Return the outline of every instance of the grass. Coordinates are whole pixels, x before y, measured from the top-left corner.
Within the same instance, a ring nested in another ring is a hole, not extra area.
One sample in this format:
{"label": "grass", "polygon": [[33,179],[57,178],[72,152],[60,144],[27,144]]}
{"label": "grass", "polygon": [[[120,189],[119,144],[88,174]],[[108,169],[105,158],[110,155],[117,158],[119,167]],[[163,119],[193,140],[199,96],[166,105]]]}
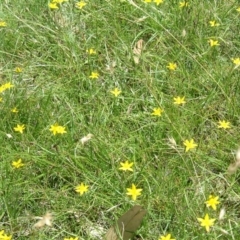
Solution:
{"label": "grass", "polygon": [[[61,4],[57,10],[49,9],[47,1],[4,1],[0,2],[0,20],[6,22],[8,26],[0,27],[0,85],[10,82],[15,86],[2,92],[0,131],[1,147],[0,228],[14,239],[61,239],[73,237],[81,239],[95,239],[89,232],[102,226],[104,234],[118,217],[135,204],[143,205],[148,212],[138,233],[140,239],[154,240],[169,233],[176,239],[239,239],[239,171],[231,175],[227,174],[228,166],[235,161],[235,152],[239,146],[239,117],[240,113],[239,70],[231,59],[240,57],[239,24],[239,5],[234,1],[189,1],[189,6],[180,8],[179,1],[167,0],[158,6],[154,3],[144,3],[140,1],[90,1],[80,10],[75,7],[76,1],[70,0]],[[53,224],[39,229],[32,227],[37,222],[36,217],[43,216],[47,212],[53,213]],[[216,220],[209,233],[201,226],[196,218],[203,218],[206,213]],[[221,202],[216,211],[206,207],[205,202],[210,194],[218,196]],[[133,47],[141,39],[145,42],[138,65],[134,61]],[[134,203],[126,193],[133,183],[143,191]],[[120,163],[126,160],[134,162],[133,173],[119,171]],[[67,133],[54,135],[48,130],[55,123],[65,127]],[[82,182],[89,186],[89,191],[81,196],[73,189]],[[199,145],[186,153],[183,141],[193,139]],[[185,96],[186,104],[180,106],[173,104],[173,97]],[[220,120],[230,121],[232,128],[224,130],[217,127]],[[10,165],[20,157],[25,165],[17,170]],[[89,133],[93,134],[92,139],[83,146],[79,140]],[[26,124],[23,134],[13,131],[17,124]],[[153,109],[159,107],[164,110],[161,116],[151,116]],[[227,211],[223,220],[217,220],[221,207]],[[123,92],[115,98],[110,92],[116,87]],[[178,64],[174,72],[166,67],[170,62]],[[220,45],[212,47],[208,44],[209,39],[217,40]],[[92,72],[99,72],[99,79],[89,79]],[[93,47],[98,54],[89,55],[86,51]],[[209,26],[212,19],[221,25],[215,27]],[[20,74],[14,71],[18,66],[23,70]],[[18,113],[10,112],[16,106]],[[11,134],[12,138],[8,138],[6,134]]]}

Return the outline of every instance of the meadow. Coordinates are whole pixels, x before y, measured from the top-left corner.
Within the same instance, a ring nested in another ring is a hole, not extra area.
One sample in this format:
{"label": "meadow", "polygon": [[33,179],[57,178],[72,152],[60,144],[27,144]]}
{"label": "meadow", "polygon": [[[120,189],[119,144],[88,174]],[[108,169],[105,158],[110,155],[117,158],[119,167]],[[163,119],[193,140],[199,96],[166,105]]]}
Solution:
{"label": "meadow", "polygon": [[0,240],[46,240],[83,240],[100,239],[121,215],[134,205],[142,205],[147,211],[141,226],[137,231],[135,239],[152,240],[172,240],[239,239],[240,203],[240,149],[240,80],[240,2],[232,0],[187,1],[173,0],[113,0],[77,1],[71,0],[33,1],[1,0],[0,5],[0,143]]}

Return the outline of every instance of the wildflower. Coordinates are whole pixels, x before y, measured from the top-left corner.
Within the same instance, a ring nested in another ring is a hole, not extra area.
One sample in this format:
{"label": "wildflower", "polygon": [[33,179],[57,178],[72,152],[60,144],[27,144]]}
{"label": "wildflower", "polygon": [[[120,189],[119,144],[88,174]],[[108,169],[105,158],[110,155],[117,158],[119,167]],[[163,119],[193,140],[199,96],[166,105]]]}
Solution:
{"label": "wildflower", "polygon": [[217,207],[216,206],[221,202],[218,201],[219,197],[218,196],[214,197],[213,195],[210,195],[209,198],[205,203],[207,207],[212,207],[215,211]]}
{"label": "wildflower", "polygon": [[235,65],[238,66],[240,65],[240,58],[233,58],[232,60]]}
{"label": "wildflower", "polygon": [[156,3],[157,7],[158,5],[163,3],[163,0],[154,0],[154,3]]}
{"label": "wildflower", "polygon": [[8,24],[4,21],[0,21],[0,27],[6,27],[7,25]]}
{"label": "wildflower", "polygon": [[88,4],[84,1],[79,1],[81,2],[76,3],[76,8],[81,9]]}
{"label": "wildflower", "polygon": [[11,234],[10,236],[7,236],[4,231],[5,230],[1,230],[0,233],[0,240],[11,240],[12,238]]}
{"label": "wildflower", "polygon": [[161,115],[163,111],[161,108],[154,108],[152,114],[150,115],[157,116],[161,116]]}
{"label": "wildflower", "polygon": [[124,162],[120,162],[121,167],[118,169],[125,171],[133,171],[132,167],[134,163],[133,162],[129,163],[128,160]]}
{"label": "wildflower", "polygon": [[177,64],[175,63],[170,62],[167,67],[168,69],[173,71],[176,70],[177,66]]}
{"label": "wildflower", "polygon": [[92,48],[91,48],[86,51],[86,52],[91,55],[96,54],[96,50],[95,50]]}
{"label": "wildflower", "polygon": [[210,230],[210,227],[214,225],[214,223],[215,219],[210,219],[208,214],[206,214],[204,218],[205,219],[199,218],[196,219],[201,223],[202,228],[203,227],[205,227],[207,232],[211,231]]}
{"label": "wildflower", "polygon": [[121,92],[122,91],[117,88],[114,88],[114,90],[110,91],[115,97],[119,97],[118,96]]}
{"label": "wildflower", "polygon": [[78,240],[78,237],[74,238],[70,237],[71,238],[64,238],[64,240]]}
{"label": "wildflower", "polygon": [[173,239],[171,238],[171,234],[167,234],[166,236],[160,236],[159,240],[175,240],[177,239]]}
{"label": "wildflower", "polygon": [[13,85],[9,82],[7,83],[6,83],[0,86],[0,93],[6,90],[7,89],[14,87],[14,85]]}
{"label": "wildflower", "polygon": [[[20,159],[16,161],[13,161],[11,165],[12,165],[12,167],[17,169],[25,165],[25,164],[22,163],[22,159]],[[0,237],[0,239],[1,239],[1,238]]]}
{"label": "wildflower", "polygon": [[185,1],[181,1],[180,3],[179,1],[179,7],[181,8],[186,7],[190,4],[189,3]]}
{"label": "wildflower", "polygon": [[217,42],[219,41],[217,39],[216,41],[211,39],[208,41],[211,47],[217,46],[221,45]]}
{"label": "wildflower", "polygon": [[12,110],[11,108],[11,112],[16,113],[18,113],[19,112],[17,108],[15,106]]}
{"label": "wildflower", "polygon": [[53,131],[53,135],[66,133],[65,127],[61,126],[56,123],[55,124],[50,126],[52,127],[49,129],[52,133]]}
{"label": "wildflower", "polygon": [[191,149],[193,149],[197,147],[198,146],[194,141],[192,138],[189,142],[189,140],[185,140],[184,143],[184,144],[186,147],[185,152],[187,152]]}
{"label": "wildflower", "polygon": [[20,132],[22,135],[24,128],[25,130],[25,125],[24,124],[22,125],[17,124],[16,128],[15,126],[14,129],[16,132]]}
{"label": "wildflower", "polygon": [[240,12],[240,8],[239,6],[236,10],[239,12]]}
{"label": "wildflower", "polygon": [[21,73],[23,71],[22,68],[18,67],[16,67],[14,71],[17,73]]}
{"label": "wildflower", "polygon": [[91,75],[88,77],[92,79],[97,79],[99,77],[99,73],[97,72],[91,72]]}
{"label": "wildflower", "polygon": [[50,9],[58,9],[59,7],[58,8],[57,3],[53,2],[51,3],[49,3],[48,6]]}
{"label": "wildflower", "polygon": [[127,191],[129,191],[125,194],[130,195],[132,196],[132,200],[134,201],[138,198],[136,197],[141,195],[141,193],[142,189],[137,189],[135,185],[133,184],[132,183],[132,188],[127,188]]}
{"label": "wildflower", "polygon": [[182,98],[178,96],[179,97],[175,97],[174,100],[174,104],[181,105],[181,104],[185,104],[186,103],[185,98],[186,97],[182,97]]}
{"label": "wildflower", "polygon": [[60,4],[64,2],[68,2],[68,0],[52,0],[52,3],[59,3]]}
{"label": "wildflower", "polygon": [[83,195],[83,194],[88,191],[89,186],[85,185],[83,184],[85,183],[81,183],[81,184],[76,187],[75,186],[75,191],[79,193],[81,194],[79,195]]}
{"label": "wildflower", "polygon": [[212,27],[216,27],[220,25],[219,23],[218,23],[214,20],[210,21],[209,22],[210,26]]}
{"label": "wildflower", "polygon": [[153,1],[151,0],[144,0],[145,3],[151,3]]}
{"label": "wildflower", "polygon": [[230,122],[224,120],[222,121],[217,122],[219,123],[218,128],[222,128],[225,129],[232,128],[230,126]]}

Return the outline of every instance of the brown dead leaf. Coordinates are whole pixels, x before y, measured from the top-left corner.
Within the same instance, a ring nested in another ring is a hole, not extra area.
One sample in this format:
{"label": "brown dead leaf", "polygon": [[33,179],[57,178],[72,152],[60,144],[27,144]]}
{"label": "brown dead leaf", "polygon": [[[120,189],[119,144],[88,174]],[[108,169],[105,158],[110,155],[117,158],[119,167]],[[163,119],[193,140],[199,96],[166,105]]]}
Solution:
{"label": "brown dead leaf", "polygon": [[139,61],[143,48],[144,41],[141,39],[137,41],[134,46],[133,51],[133,58],[135,63],[138,64],[139,62]]}
{"label": "brown dead leaf", "polygon": [[227,171],[229,175],[230,174],[234,174],[240,166],[240,148],[239,148],[236,153],[236,160],[235,162],[230,164]]}
{"label": "brown dead leaf", "polygon": [[87,134],[87,135],[80,139],[80,140],[82,144],[83,145],[90,140],[93,136],[93,134]]}
{"label": "brown dead leaf", "polygon": [[41,228],[45,226],[45,225],[50,226],[52,226],[52,214],[48,212],[42,217],[35,217],[35,219],[39,219],[40,220],[36,223],[35,223],[33,227],[36,228]]}

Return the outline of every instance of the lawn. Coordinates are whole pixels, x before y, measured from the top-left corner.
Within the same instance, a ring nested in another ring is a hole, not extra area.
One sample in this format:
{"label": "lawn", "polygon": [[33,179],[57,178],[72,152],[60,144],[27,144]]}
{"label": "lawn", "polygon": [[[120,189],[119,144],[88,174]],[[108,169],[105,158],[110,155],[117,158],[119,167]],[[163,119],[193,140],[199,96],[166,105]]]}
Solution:
{"label": "lawn", "polygon": [[107,231],[121,215],[135,205],[143,206],[147,211],[135,239],[152,240],[239,239],[240,203],[240,149],[240,80],[240,3],[232,0],[187,1],[165,0],[113,0],[77,1],[71,0],[33,1],[1,0],[0,5],[0,137],[1,141],[0,150],[0,240],[47,240],[80,240],[103,239]]}

